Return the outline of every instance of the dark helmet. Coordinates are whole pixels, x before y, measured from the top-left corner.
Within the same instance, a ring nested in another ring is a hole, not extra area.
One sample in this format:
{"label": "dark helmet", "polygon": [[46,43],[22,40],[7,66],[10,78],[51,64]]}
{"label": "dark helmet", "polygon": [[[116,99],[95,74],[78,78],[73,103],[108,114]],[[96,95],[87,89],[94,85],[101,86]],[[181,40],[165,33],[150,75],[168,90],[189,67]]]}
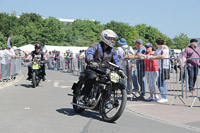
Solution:
{"label": "dark helmet", "polygon": [[41,45],[39,44],[35,44],[35,49],[41,49]]}

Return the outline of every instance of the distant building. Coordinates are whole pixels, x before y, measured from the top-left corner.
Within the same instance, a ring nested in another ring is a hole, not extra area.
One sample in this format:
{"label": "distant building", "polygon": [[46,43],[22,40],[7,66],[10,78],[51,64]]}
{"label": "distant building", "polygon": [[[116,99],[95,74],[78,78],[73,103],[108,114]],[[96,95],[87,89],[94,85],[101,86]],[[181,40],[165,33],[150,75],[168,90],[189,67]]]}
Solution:
{"label": "distant building", "polygon": [[[59,18],[55,18],[57,19],[61,22],[65,24],[69,23],[73,23],[76,19],[67,19]],[[20,18],[20,16],[15,16],[18,18]],[[46,19],[46,17],[41,17],[44,19]],[[90,21],[94,21],[96,20],[91,20],[87,19]],[[80,19],[83,20],[88,20],[86,19]]]}
{"label": "distant building", "polygon": [[[69,19],[57,18],[59,21],[65,24],[70,23],[72,23],[76,20],[74,19]],[[82,20],[87,20],[95,22],[94,21],[96,20],[83,19],[79,19]]]}
{"label": "distant building", "polygon": [[72,19],[69,19],[57,18],[59,21],[65,24],[70,23],[72,23],[76,20]]}

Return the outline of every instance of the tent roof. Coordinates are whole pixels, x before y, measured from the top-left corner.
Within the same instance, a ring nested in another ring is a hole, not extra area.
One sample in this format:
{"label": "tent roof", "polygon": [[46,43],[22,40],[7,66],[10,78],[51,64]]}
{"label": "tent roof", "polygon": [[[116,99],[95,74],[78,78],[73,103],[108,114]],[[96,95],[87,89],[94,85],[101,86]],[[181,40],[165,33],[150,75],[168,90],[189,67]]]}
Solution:
{"label": "tent roof", "polygon": [[32,51],[36,48],[33,47],[35,46],[31,44],[26,44],[28,45],[25,45],[21,47],[19,47],[20,50],[25,51],[31,52]]}
{"label": "tent roof", "polygon": [[89,47],[82,47],[68,46],[59,46],[45,45],[43,49],[43,51],[49,51],[47,52],[51,51],[55,51],[54,50],[62,52],[66,52],[68,50],[73,51],[71,52],[77,53],[81,50],[85,50]]}

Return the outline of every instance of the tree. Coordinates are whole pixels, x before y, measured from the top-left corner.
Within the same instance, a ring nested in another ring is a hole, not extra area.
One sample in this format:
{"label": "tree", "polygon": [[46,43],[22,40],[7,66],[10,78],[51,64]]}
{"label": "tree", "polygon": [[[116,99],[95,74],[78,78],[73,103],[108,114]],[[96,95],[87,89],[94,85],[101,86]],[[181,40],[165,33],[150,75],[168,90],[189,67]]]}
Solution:
{"label": "tree", "polygon": [[117,33],[118,37],[121,38],[126,38],[127,40],[126,36],[127,38],[128,34],[132,29],[132,27],[125,23],[112,21],[111,22],[106,24],[105,27],[105,29],[110,29]]}
{"label": "tree", "polygon": [[153,44],[155,48],[155,45],[154,45],[157,38],[162,38],[164,40],[165,44],[169,46],[169,47],[173,45],[173,44],[170,38],[160,32],[158,29],[151,26],[147,26],[146,24],[138,24],[140,25],[136,25],[135,27],[139,35],[140,36],[144,38],[144,43],[145,43],[149,42]]}
{"label": "tree", "polygon": [[20,18],[16,17],[14,13],[10,15],[6,13],[0,13],[0,46],[6,45],[7,38],[11,35],[11,44],[14,45],[20,46],[31,43],[32,44],[39,43],[43,45],[48,45],[81,46],[88,46],[96,42],[100,41],[100,36],[102,31],[106,29],[110,29],[117,33],[118,39],[122,38],[126,39],[128,44],[135,48],[134,40],[141,38],[145,44],[148,42],[152,43],[155,48],[155,40],[160,37],[164,39],[166,45],[172,48],[182,48],[186,46],[189,41],[188,36],[182,33],[178,36],[177,36],[172,40],[164,34],[160,32],[157,28],[143,24],[136,25],[135,27],[130,26],[130,25],[125,23],[112,21],[104,25],[100,24],[101,23],[97,21],[81,20],[77,20],[72,23],[67,23],[66,25],[61,22],[55,18],[51,17],[47,18],[43,18],[39,15],[34,13],[23,13]]}
{"label": "tree", "polygon": [[190,40],[189,39],[186,34],[182,33],[181,32],[179,36],[175,36],[175,38],[173,39],[175,46],[176,49],[183,49],[188,46]]}
{"label": "tree", "polygon": [[92,44],[93,43],[100,41],[100,36],[101,32],[104,28],[104,26],[102,25],[100,25],[100,23],[96,21],[84,20],[77,20],[71,24],[67,24],[66,28],[67,42],[71,44],[71,45],[80,46],[88,46]]}
{"label": "tree", "polygon": [[6,44],[6,37],[4,37],[4,36],[0,31],[0,46],[1,48],[5,48]]}
{"label": "tree", "polygon": [[132,27],[130,31],[128,32],[127,36],[128,40],[127,38],[127,44],[133,47],[133,49],[137,49],[136,48],[134,41],[135,40],[139,39],[139,38],[143,40],[146,40],[142,37],[140,37],[135,27]]}
{"label": "tree", "polygon": [[11,41],[13,46],[17,46],[18,47],[23,46],[21,45],[25,43],[25,41],[26,41],[24,36],[22,35],[11,35]]}
{"label": "tree", "polygon": [[47,19],[43,19],[42,23],[42,27],[39,32],[39,34],[38,32],[40,38],[38,39],[38,43],[41,43],[43,45],[51,45],[62,44],[66,34],[64,33],[66,32],[65,29],[65,25],[55,18],[51,17]]}

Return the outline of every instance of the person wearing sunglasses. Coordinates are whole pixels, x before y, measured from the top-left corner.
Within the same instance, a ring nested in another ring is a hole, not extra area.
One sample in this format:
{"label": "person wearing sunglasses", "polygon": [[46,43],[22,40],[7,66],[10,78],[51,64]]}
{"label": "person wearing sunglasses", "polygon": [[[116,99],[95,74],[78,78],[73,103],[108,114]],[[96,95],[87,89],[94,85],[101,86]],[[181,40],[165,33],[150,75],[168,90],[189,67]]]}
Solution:
{"label": "person wearing sunglasses", "polygon": [[156,89],[155,84],[158,74],[158,64],[157,60],[147,59],[151,56],[154,55],[155,52],[152,44],[151,43],[147,43],[145,46],[146,50],[146,53],[144,54],[139,54],[139,57],[143,59],[144,59],[145,69],[145,76],[147,80],[147,82],[149,89],[150,93],[150,97],[146,100],[152,101],[150,100],[154,100],[157,101],[159,98],[157,94],[156,93]]}

